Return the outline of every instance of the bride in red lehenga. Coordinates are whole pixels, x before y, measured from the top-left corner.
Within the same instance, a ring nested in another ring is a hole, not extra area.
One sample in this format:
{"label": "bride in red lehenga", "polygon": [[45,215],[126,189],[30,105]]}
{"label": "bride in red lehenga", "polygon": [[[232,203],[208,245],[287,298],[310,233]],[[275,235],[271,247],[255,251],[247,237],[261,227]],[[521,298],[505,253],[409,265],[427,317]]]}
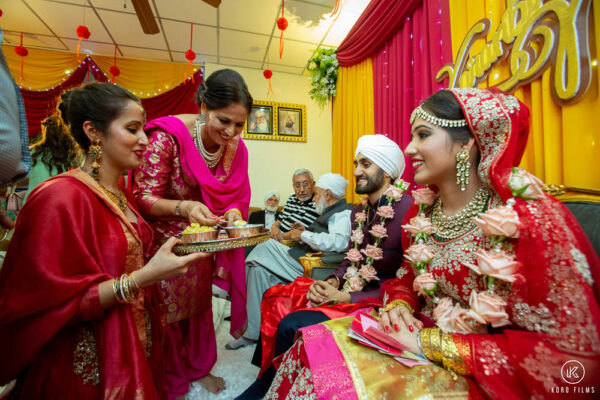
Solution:
{"label": "bride in red lehenga", "polygon": [[[434,94],[415,110],[411,119],[413,139],[404,152],[412,158],[416,183],[436,186],[438,193],[424,188],[414,192],[415,204],[409,224],[405,225],[405,261],[401,268],[412,268],[416,277],[412,288],[424,299],[417,311],[407,308],[397,279],[383,289],[380,329],[388,331],[415,352],[428,358],[433,364],[410,368],[349,338],[346,334],[352,316],[305,328],[294,346],[284,355],[267,398],[283,399],[298,396],[323,399],[336,398],[352,399],[437,397],[513,399],[518,398],[542,398],[595,392],[600,378],[600,357],[599,260],[577,222],[561,203],[541,191],[541,181],[517,167],[525,149],[529,128],[529,109],[514,97],[493,89],[449,89]],[[426,328],[411,333],[405,322],[413,315],[421,318]]]}

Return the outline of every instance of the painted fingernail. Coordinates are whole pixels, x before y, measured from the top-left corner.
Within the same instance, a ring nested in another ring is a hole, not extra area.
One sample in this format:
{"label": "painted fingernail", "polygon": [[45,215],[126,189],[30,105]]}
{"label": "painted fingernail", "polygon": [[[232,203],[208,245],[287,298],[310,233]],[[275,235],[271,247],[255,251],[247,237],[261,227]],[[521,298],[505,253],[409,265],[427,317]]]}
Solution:
{"label": "painted fingernail", "polygon": [[389,326],[385,326],[385,331],[389,333],[391,330]]}
{"label": "painted fingernail", "polygon": [[408,327],[410,332],[413,332],[414,330],[413,325],[409,325],[409,327]]}
{"label": "painted fingernail", "polygon": [[398,332],[400,331],[400,328],[398,324],[394,324],[395,331]]}

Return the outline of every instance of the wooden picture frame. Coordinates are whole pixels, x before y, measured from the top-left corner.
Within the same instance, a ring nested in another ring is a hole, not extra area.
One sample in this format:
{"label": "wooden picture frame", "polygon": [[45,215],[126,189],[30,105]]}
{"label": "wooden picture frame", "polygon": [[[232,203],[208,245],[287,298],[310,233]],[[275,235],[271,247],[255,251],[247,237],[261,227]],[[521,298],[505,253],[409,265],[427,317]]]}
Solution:
{"label": "wooden picture frame", "polygon": [[300,104],[269,102],[265,101],[255,100],[251,111],[248,117],[245,130],[242,134],[242,139],[259,140],[289,141],[296,142],[306,142],[307,138],[306,125],[306,106]]}

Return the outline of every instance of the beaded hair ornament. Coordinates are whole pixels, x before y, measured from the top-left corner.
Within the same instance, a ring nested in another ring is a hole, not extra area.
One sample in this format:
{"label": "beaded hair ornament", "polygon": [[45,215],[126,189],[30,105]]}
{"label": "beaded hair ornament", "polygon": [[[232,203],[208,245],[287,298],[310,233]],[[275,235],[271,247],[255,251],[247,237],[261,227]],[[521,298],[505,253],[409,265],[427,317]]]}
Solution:
{"label": "beaded hair ornament", "polygon": [[435,116],[429,113],[422,108],[422,105],[419,105],[412,113],[410,119],[410,124],[413,124],[417,117],[422,119],[434,125],[439,126],[444,128],[453,127],[463,127],[467,125],[466,119],[455,120],[443,119]]}

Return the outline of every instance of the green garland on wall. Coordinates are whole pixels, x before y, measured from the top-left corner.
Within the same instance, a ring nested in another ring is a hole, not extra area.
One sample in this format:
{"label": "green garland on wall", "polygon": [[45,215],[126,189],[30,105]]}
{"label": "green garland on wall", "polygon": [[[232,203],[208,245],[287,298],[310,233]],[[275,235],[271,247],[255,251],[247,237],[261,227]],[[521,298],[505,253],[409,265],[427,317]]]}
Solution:
{"label": "green garland on wall", "polygon": [[311,76],[311,88],[309,92],[311,98],[317,102],[321,108],[324,108],[331,98],[336,95],[337,74],[339,65],[336,54],[337,48],[324,49],[322,48],[318,50],[316,55],[309,60],[307,69]]}

